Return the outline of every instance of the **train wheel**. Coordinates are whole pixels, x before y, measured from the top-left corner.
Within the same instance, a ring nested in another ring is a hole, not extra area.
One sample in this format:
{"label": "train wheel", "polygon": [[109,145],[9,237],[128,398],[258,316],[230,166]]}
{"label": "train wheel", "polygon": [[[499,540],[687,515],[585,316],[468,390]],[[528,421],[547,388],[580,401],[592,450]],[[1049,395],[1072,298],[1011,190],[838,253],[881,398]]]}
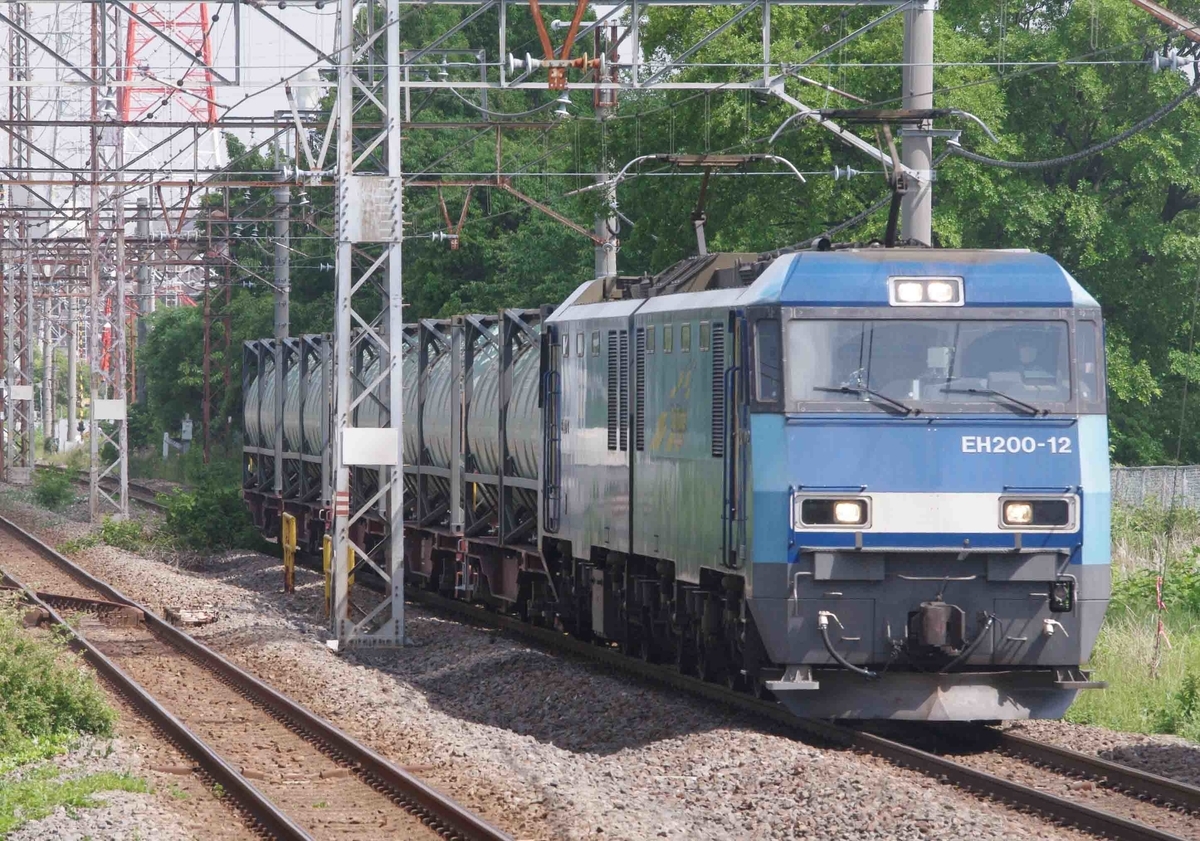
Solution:
{"label": "train wheel", "polygon": [[682,674],[694,675],[698,674],[696,652],[692,635],[685,629],[675,639],[675,652],[674,663]]}
{"label": "train wheel", "polygon": [[696,643],[698,674],[704,681],[718,683],[725,681],[728,669],[724,653],[718,646],[714,646],[711,639],[698,630],[696,634]]}

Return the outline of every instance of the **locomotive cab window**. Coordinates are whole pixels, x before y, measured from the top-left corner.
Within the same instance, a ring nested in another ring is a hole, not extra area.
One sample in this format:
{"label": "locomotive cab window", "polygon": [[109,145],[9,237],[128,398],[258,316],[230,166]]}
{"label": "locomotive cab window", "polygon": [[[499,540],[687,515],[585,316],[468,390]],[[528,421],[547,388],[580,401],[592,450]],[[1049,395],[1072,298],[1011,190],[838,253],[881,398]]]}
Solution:
{"label": "locomotive cab window", "polygon": [[820,403],[853,410],[909,413],[918,409],[943,412],[980,411],[1034,416],[1051,411],[1065,411],[1073,393],[1067,322],[1059,321],[970,319],[924,320],[796,319],[787,324],[786,351],[788,355],[787,398],[790,403]]}
{"label": "locomotive cab window", "polygon": [[600,355],[600,331],[592,331],[591,338],[591,355],[595,357]]}
{"label": "locomotive cab window", "polygon": [[1101,387],[1100,362],[1098,348],[1101,344],[1099,337],[1100,332],[1095,321],[1089,320],[1079,320],[1076,325],[1076,349],[1078,376],[1079,399],[1083,404],[1103,405],[1104,395]]}
{"label": "locomotive cab window", "polygon": [[585,353],[585,333],[581,331],[575,335],[577,335],[576,348],[576,355],[579,357],[584,357]]}
{"label": "locomotive cab window", "polygon": [[656,329],[655,325],[649,325],[646,327],[645,342],[646,351],[649,355],[655,353]]}
{"label": "locomotive cab window", "polygon": [[673,339],[674,333],[672,324],[663,324],[663,349],[664,353],[671,353],[673,349]]}
{"label": "locomotive cab window", "polygon": [[757,401],[765,403],[776,403],[781,399],[783,383],[782,374],[781,331],[779,319],[769,318],[755,321],[755,394]]}
{"label": "locomotive cab window", "polygon": [[681,325],[680,338],[680,348],[681,352],[686,353],[690,352],[691,346],[691,323]]}
{"label": "locomotive cab window", "polygon": [[706,353],[710,348],[711,324],[706,321],[700,323],[699,332],[699,350]]}
{"label": "locomotive cab window", "polygon": [[570,333],[564,331],[562,338],[562,356],[565,358],[570,356]]}

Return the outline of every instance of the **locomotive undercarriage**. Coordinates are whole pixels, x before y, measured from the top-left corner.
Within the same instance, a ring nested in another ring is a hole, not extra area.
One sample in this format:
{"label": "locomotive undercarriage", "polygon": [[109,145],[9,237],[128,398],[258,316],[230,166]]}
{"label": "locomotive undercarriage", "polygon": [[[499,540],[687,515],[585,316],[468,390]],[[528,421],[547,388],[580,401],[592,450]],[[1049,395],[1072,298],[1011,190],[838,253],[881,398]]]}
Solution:
{"label": "locomotive undercarriage", "polygon": [[409,529],[406,548],[409,585],[421,586],[446,596],[486,604],[543,627],[558,627],[581,639],[619,646],[624,653],[652,662],[676,665],[682,672],[735,688],[765,693],[765,681],[782,673],[782,668],[771,668],[744,598],[744,578],[706,570],[699,584],[677,581],[673,562],[599,550],[586,559],[575,558],[557,541],[548,542],[544,556],[531,547],[500,546],[488,539],[464,539],[437,529]]}

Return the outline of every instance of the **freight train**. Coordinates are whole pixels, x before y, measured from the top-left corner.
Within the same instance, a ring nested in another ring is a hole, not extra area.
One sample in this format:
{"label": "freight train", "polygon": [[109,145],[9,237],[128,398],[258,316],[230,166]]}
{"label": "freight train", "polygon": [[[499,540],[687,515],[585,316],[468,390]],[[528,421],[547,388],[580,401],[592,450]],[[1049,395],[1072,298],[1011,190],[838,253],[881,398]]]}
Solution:
{"label": "freight train", "polygon": [[[991,720],[1061,716],[1080,690],[1099,687],[1083,670],[1102,622],[1110,592],[1110,500],[1102,322],[1099,304],[1051,257],[1022,251],[846,248],[775,254],[713,254],[687,259],[657,276],[600,278],[583,283],[559,306],[420,322],[406,329],[404,367],[405,570],[408,584],[483,603],[709,680],[772,696],[802,716],[864,719]],[[315,553],[329,524],[331,383],[328,336],[247,342],[244,361],[244,497],[260,530],[275,537],[283,511],[296,516],[301,543]],[[360,501],[374,494],[376,473],[357,469],[351,483]],[[356,358],[357,382],[370,382],[378,360]],[[356,423],[377,424],[380,407],[362,402]],[[383,527],[367,518],[354,525],[364,543]],[[280,431],[275,389],[287,390]]]}

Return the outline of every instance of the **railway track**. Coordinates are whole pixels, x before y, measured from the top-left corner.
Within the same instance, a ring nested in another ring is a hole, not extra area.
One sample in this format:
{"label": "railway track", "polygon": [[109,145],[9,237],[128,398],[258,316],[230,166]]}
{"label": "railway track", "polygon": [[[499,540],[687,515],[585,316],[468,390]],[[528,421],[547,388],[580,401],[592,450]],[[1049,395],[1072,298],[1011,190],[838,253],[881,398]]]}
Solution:
{"label": "railway track", "polygon": [[412,588],[407,593],[409,600],[479,625],[496,628],[549,649],[579,656],[613,669],[671,687],[777,723],[821,741],[869,753],[988,798],[995,798],[1051,821],[1099,836],[1130,841],[1176,841],[1200,838],[1200,788],[990,727],[970,726],[941,730],[935,727],[886,728],[882,731],[832,722],[798,719],[774,702],[761,699],[623,655],[613,649],[590,644],[554,630],[528,625],[516,618]]}
{"label": "railway track", "polygon": [[[512,841],[509,836],[244,671],[88,573],[10,521],[0,518],[0,573],[51,620],[68,627],[52,603],[87,614],[73,631],[75,644],[103,677],[147,716],[169,740],[185,751],[260,834],[278,839],[409,838],[441,837],[474,841]],[[105,607],[120,616],[121,622],[92,618]]]}

